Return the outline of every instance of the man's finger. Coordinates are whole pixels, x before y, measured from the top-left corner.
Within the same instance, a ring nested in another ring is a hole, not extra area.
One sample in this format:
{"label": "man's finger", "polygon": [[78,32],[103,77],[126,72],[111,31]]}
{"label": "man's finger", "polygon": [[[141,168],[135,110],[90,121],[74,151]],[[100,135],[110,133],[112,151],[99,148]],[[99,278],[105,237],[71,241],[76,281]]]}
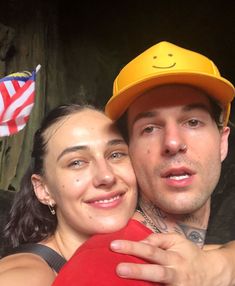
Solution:
{"label": "man's finger", "polygon": [[169,268],[160,266],[160,265],[141,264],[127,263],[122,263],[118,265],[116,269],[116,273],[122,278],[137,279],[154,282],[164,283],[165,284],[169,283],[169,281],[172,281],[172,277],[173,275],[174,269]]}
{"label": "man's finger", "polygon": [[160,234],[152,234],[147,237],[143,240],[141,242],[147,243],[158,247],[162,249],[168,249],[172,247],[173,246],[185,241],[185,240],[181,235],[177,234],[170,233],[168,234],[158,233]]}
{"label": "man's finger", "polygon": [[166,251],[161,249],[154,245],[143,242],[145,241],[137,242],[125,240],[116,240],[112,242],[110,246],[113,251],[125,254],[133,255],[148,261],[152,263],[160,264],[164,266],[169,264],[169,261],[175,261],[175,259],[177,259],[178,254],[169,251],[169,252]]}

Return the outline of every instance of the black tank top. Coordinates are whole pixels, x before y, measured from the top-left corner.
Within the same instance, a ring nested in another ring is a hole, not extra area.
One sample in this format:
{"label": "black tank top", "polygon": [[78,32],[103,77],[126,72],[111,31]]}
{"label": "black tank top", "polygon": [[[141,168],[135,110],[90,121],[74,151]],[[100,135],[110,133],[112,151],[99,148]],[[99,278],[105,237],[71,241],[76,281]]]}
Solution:
{"label": "black tank top", "polygon": [[33,243],[29,243],[31,244],[24,244],[12,249],[12,250],[8,252],[6,256],[13,254],[20,253],[32,253],[38,255],[45,260],[50,267],[56,272],[58,273],[66,262],[67,262],[64,257],[63,257],[51,248],[41,244]]}

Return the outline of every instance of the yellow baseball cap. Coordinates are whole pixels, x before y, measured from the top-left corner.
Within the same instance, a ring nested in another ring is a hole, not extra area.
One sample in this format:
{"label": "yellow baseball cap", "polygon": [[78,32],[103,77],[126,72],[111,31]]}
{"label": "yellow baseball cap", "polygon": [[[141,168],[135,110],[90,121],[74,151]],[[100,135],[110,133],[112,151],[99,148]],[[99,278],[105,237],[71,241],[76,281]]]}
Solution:
{"label": "yellow baseball cap", "polygon": [[107,103],[105,108],[105,112],[111,119],[116,120],[124,113],[135,99],[146,91],[154,87],[167,84],[186,84],[194,86],[204,91],[218,102],[225,112],[224,119],[224,124],[227,124],[230,112],[230,106],[235,94],[234,86],[229,81],[222,77],[214,63],[206,57],[198,53],[180,47],[165,41],[163,41],[153,46],[145,51],[130,62],[122,69],[116,78],[113,85],[113,95]]}

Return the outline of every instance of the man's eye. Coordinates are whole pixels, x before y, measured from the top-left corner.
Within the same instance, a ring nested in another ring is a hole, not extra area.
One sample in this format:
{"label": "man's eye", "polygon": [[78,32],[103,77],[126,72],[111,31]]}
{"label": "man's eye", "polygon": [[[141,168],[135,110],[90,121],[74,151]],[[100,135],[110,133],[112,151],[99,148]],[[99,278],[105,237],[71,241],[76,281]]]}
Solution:
{"label": "man's eye", "polygon": [[76,160],[72,161],[69,165],[69,167],[81,167],[84,163],[84,161],[82,160]]}
{"label": "man's eye", "polygon": [[145,128],[144,127],[143,133],[152,133],[154,130],[154,126],[149,126]]}
{"label": "man's eye", "polygon": [[121,158],[125,156],[127,156],[127,154],[123,152],[115,152],[111,154],[111,158],[113,159],[117,159]]}
{"label": "man's eye", "polygon": [[187,124],[191,127],[196,127],[200,125],[200,121],[196,119],[192,119],[188,121]]}

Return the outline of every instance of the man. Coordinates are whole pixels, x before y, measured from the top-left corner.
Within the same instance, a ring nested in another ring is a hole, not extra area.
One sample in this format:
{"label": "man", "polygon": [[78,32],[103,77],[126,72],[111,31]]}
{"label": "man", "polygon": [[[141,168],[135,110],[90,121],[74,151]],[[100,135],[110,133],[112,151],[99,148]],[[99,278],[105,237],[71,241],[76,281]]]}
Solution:
{"label": "man", "polygon": [[[210,197],[219,179],[221,166],[221,162],[226,158],[229,130],[227,126],[230,110],[230,104],[234,97],[234,88],[232,84],[222,77],[213,62],[200,54],[181,48],[166,42],[161,42],[141,54],[123,68],[114,82],[114,93],[106,106],[106,114],[113,119],[120,121],[122,126],[127,126],[127,133],[129,141],[130,153],[140,188],[140,209],[146,224],[150,224],[164,233],[181,233],[200,246],[203,246],[210,210]],[[234,264],[235,258],[230,249],[234,252],[235,244],[231,243],[217,250],[204,252],[177,236],[170,236],[156,235],[143,242],[116,241],[112,243],[112,249],[123,253],[132,254],[148,260],[152,263],[147,265],[122,264],[117,269],[118,274],[123,277],[162,282],[171,285],[234,285],[233,277],[235,269],[231,269]],[[169,251],[164,253],[158,246]],[[163,266],[151,264],[158,263]]]}

